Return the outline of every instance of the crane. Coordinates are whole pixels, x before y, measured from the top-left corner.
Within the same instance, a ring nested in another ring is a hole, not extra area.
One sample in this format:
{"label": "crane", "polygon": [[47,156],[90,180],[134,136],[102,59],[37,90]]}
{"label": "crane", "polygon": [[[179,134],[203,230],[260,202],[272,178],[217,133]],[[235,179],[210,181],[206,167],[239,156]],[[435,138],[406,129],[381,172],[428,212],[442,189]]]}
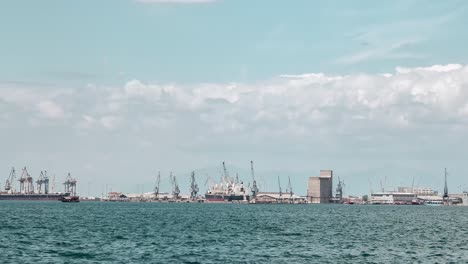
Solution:
{"label": "crane", "polygon": [[190,190],[191,188],[191,198],[192,200],[196,200],[197,194],[199,190],[198,184],[196,183],[195,178],[195,173],[196,172],[192,171],[191,176],[191,185]]}
{"label": "crane", "polygon": [[8,178],[7,179],[4,187],[6,191],[11,191],[9,192],[13,193],[15,192],[14,187],[14,181],[16,177],[15,169],[13,166],[12,168]]}
{"label": "crane", "polygon": [[44,193],[47,194],[49,193],[49,177],[47,176],[47,172],[45,169],[44,173],[44,177],[43,181],[44,185]]}
{"label": "crane", "polygon": [[160,183],[160,173],[159,171],[157,176],[156,183],[154,190],[155,198],[156,199],[160,198],[159,197]]}
{"label": "crane", "polygon": [[288,176],[288,189],[290,196],[291,199],[293,195],[293,191],[290,179],[290,176]]}
{"label": "crane", "polygon": [[448,205],[449,203],[448,187],[447,184],[447,178],[448,172],[447,174],[447,170],[445,167],[445,178],[444,191],[443,198],[444,204]]}
{"label": "crane", "polygon": [[251,161],[251,176],[253,181],[251,190],[252,194],[253,197],[257,197],[256,196],[259,191],[259,189],[256,182],[255,177],[254,170],[253,161]]}
{"label": "crane", "polygon": [[176,199],[179,197],[180,191],[179,187],[176,180],[176,176],[172,174],[172,173],[171,171],[170,176],[173,188],[173,198]]}
{"label": "crane", "polygon": [[228,180],[229,177],[226,167],[224,160],[222,163],[224,174],[224,178],[225,176]]}
{"label": "crane", "polygon": [[278,175],[278,180],[279,194],[280,199],[282,196],[282,191],[280,183],[280,179]]}
{"label": "crane", "polygon": [[37,190],[38,194],[41,194],[42,192],[42,185],[44,181],[44,172],[42,171],[41,170],[40,175],[37,181],[36,182]]}

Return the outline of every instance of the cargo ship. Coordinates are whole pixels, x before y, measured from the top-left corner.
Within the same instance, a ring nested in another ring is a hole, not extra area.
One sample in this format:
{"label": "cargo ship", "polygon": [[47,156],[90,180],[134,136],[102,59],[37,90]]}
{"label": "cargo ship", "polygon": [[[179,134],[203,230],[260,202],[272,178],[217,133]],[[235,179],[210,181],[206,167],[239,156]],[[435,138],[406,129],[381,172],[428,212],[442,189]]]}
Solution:
{"label": "cargo ship", "polygon": [[58,201],[63,199],[66,197],[70,197],[70,193],[58,193],[38,194],[33,194],[13,193],[0,193],[0,200],[28,200],[49,201]]}
{"label": "cargo ship", "polygon": [[[67,200],[79,201],[79,197],[76,194],[76,180],[71,178],[70,173],[69,173],[65,182],[64,181],[65,188],[65,192],[49,192],[49,178],[47,175],[47,171],[41,171],[40,175],[37,181],[34,182],[33,178],[28,172],[26,166],[22,170],[22,174],[18,180],[20,184],[19,191],[16,191],[15,184],[16,172],[14,166],[10,172],[9,176],[5,183],[4,192],[0,192],[0,200],[22,200],[45,201],[62,201]],[[35,182],[36,186],[33,186]]]}
{"label": "cargo ship", "polygon": [[224,175],[221,178],[220,182],[216,183],[212,181],[211,182],[207,191],[205,194],[205,202],[216,202],[220,203],[225,202],[247,202],[250,200],[250,196],[242,181],[238,181],[240,180],[237,174],[235,179],[229,176],[226,169],[225,163],[223,162]]}

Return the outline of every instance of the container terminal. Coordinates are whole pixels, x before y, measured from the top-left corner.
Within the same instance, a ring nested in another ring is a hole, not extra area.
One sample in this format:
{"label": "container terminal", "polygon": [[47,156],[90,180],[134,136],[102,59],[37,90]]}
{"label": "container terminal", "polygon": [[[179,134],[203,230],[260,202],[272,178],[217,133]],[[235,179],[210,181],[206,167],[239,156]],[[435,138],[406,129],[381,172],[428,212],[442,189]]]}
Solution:
{"label": "container terminal", "polygon": [[[251,204],[362,204],[381,205],[468,205],[468,192],[449,194],[447,186],[447,169],[444,175],[445,179],[444,192],[440,194],[431,188],[414,186],[414,180],[412,186],[399,187],[395,190],[387,191],[381,182],[381,190],[377,192],[370,191],[370,195],[354,196],[344,196],[345,183],[339,177],[334,192],[333,183],[334,174],[333,170],[320,170],[319,176],[308,177],[307,192],[305,196],[295,195],[290,178],[285,189],[282,188],[279,176],[278,177],[278,187],[277,191],[262,190],[256,179],[253,161],[250,161],[250,183],[240,178],[237,172],[233,178],[227,168],[225,162],[222,162],[222,173],[219,181],[215,181],[212,177],[208,176],[205,183],[207,188],[205,194],[200,194],[200,189],[196,179],[195,171],[190,172],[190,186],[187,194],[182,194],[176,176],[171,172],[169,176],[171,189],[168,193],[160,190],[161,174],[157,174],[156,181],[153,191],[135,194],[119,192],[110,192],[100,198],[86,197],[80,198],[76,193],[77,180],[68,173],[64,182],[64,192],[55,192],[55,175],[51,180],[46,171],[41,171],[38,178],[35,182],[25,166],[18,180],[16,180],[16,169],[12,168],[4,186],[4,191],[0,191],[0,200],[25,200],[48,201],[76,202],[83,201],[124,202],[143,202],[228,203]],[[17,190],[17,182],[19,182],[19,189]]]}
{"label": "container terminal", "polygon": [[21,200],[44,201],[79,202],[79,196],[76,195],[76,189],[77,181],[68,173],[65,181],[63,184],[65,188],[64,192],[55,192],[55,175],[52,179],[52,186],[49,185],[51,181],[46,170],[41,172],[36,182],[25,167],[22,168],[22,172],[18,180],[19,184],[19,188],[17,191],[16,176],[16,171],[13,166],[5,183],[4,191],[0,191],[0,200]]}

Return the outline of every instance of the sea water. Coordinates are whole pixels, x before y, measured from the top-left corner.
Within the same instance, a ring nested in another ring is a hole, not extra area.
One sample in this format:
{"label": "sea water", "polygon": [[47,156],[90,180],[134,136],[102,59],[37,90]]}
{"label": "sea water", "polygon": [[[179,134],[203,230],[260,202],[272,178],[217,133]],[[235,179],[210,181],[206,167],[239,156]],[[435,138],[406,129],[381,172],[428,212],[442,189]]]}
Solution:
{"label": "sea water", "polygon": [[70,203],[26,201],[0,201],[0,263],[449,263],[468,263],[468,207],[340,205],[265,205],[219,204],[153,203],[126,203],[92,202]]}

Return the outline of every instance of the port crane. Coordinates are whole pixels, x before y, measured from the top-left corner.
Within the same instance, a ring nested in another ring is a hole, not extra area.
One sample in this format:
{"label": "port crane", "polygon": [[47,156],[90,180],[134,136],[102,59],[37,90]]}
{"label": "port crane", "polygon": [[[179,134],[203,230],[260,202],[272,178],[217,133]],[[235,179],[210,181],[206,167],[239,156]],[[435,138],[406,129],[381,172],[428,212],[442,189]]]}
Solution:
{"label": "port crane", "polygon": [[26,167],[25,166],[22,170],[22,173],[19,180],[20,184],[20,192],[25,194],[29,194],[34,193],[33,180],[31,176],[29,174]]}
{"label": "port crane", "polygon": [[293,195],[293,191],[290,179],[290,176],[288,176],[288,186],[286,191],[289,193],[290,197],[291,199]]}
{"label": "port crane", "polygon": [[160,182],[160,173],[159,171],[157,176],[156,183],[154,190],[155,198],[155,199],[159,199]]}
{"label": "port crane", "polygon": [[180,191],[179,187],[177,183],[175,175],[172,174],[172,171],[170,174],[171,183],[173,188],[173,199],[177,199],[179,197]]}
{"label": "port crane", "polygon": [[66,178],[66,181],[63,183],[65,187],[65,193],[70,193],[70,196],[76,196],[76,179],[72,178],[70,173],[69,172]]}
{"label": "port crane", "polygon": [[39,194],[43,193],[42,192],[42,186],[44,179],[44,172],[42,171],[41,170],[40,175],[37,181],[36,180],[37,192]]}
{"label": "port crane", "polygon": [[279,194],[279,198],[282,199],[282,189],[280,183],[280,179],[278,175],[278,180]]}
{"label": "port crane", "polygon": [[222,163],[224,174],[224,181],[226,182],[227,186],[228,193],[231,193],[233,190],[233,179],[230,178],[224,161]]}
{"label": "port crane", "polygon": [[198,185],[195,180],[195,173],[196,172],[192,171],[191,176],[191,188],[190,186],[191,194],[191,198],[194,202],[196,200],[199,189]]}
{"label": "port crane", "polygon": [[445,205],[449,205],[449,197],[448,193],[447,178],[448,172],[447,174],[447,170],[445,167],[445,179],[444,188],[443,201]]}
{"label": "port crane", "polygon": [[253,198],[254,196],[254,199],[259,191],[259,189],[256,182],[255,177],[253,162],[252,160],[251,162],[251,176],[253,181],[251,190]]}
{"label": "port crane", "polygon": [[16,174],[15,169],[13,166],[12,168],[8,178],[7,179],[4,187],[6,191],[11,191],[9,192],[13,193],[15,192],[14,187],[14,181],[16,177]]}
{"label": "port crane", "polygon": [[43,182],[44,186],[44,193],[47,194],[49,193],[49,177],[47,176],[47,172],[45,169],[44,174]]}

